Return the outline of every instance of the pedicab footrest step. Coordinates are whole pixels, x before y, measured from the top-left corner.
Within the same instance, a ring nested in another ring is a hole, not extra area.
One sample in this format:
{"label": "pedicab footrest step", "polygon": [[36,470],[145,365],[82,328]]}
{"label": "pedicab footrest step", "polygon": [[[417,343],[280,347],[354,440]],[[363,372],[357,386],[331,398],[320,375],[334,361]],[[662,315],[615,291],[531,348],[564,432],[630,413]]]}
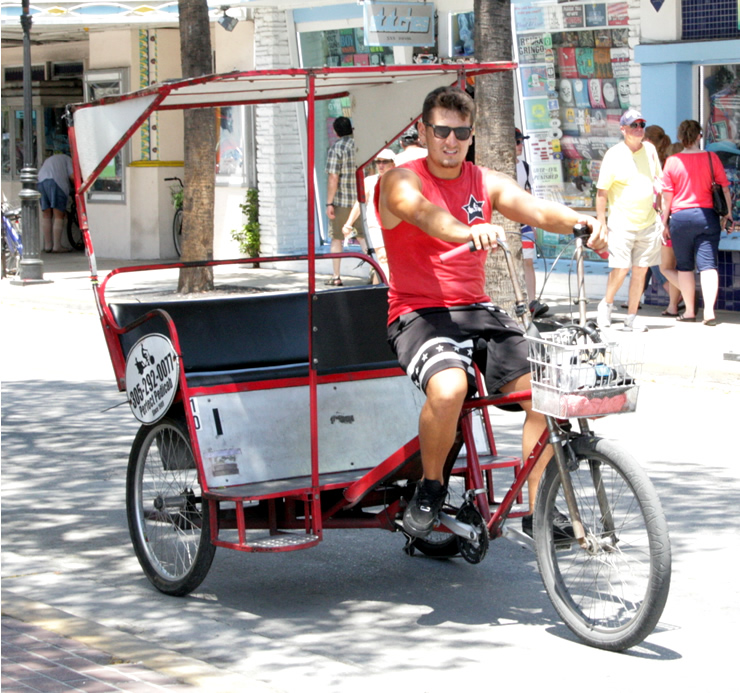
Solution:
{"label": "pedicab footrest step", "polygon": [[255,552],[270,552],[287,551],[310,547],[319,543],[321,539],[315,534],[280,532],[280,533],[257,536],[247,536],[244,544],[219,540],[212,542],[218,546],[221,546]]}
{"label": "pedicab footrest step", "polygon": [[301,546],[308,543],[318,541],[318,536],[311,534],[300,534],[280,533],[273,535],[268,535],[261,537],[257,537],[254,539],[250,539],[249,543],[252,547],[265,550],[285,548],[295,546]]}

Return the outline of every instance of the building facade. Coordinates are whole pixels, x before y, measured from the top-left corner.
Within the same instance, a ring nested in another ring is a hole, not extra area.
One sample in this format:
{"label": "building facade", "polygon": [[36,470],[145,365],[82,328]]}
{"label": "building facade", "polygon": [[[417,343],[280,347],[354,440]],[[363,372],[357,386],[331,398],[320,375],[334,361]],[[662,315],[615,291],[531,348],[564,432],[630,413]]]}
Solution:
{"label": "building facade", "polygon": [[[694,117],[706,126],[706,146],[720,152],[733,185],[735,207],[740,206],[737,169],[740,120],[737,92],[740,43],[737,0],[604,0],[600,2],[511,0],[518,99],[517,125],[528,135],[526,155],[533,167],[536,193],[590,210],[600,158],[620,135],[614,121],[626,106],[639,107],[649,122],[661,125],[674,140],[679,121]],[[37,161],[65,147],[64,104],[129,90],[180,76],[177,3],[96,3],[85,17],[81,3],[32,3],[36,39],[32,50]],[[365,46],[364,29],[369,4],[332,1],[258,0],[229,6],[210,2],[215,66],[218,72],[302,66],[387,64],[424,60],[469,59],[473,54],[473,0],[438,0],[433,5],[433,41],[424,45]],[[214,250],[217,258],[239,254],[230,232],[243,224],[239,207],[248,187],[259,187],[262,254],[305,252],[305,119],[300,106],[282,105],[216,110],[219,132]],[[98,255],[123,259],[175,257],[170,228],[173,214],[170,177],[182,177],[182,123],[178,114],[159,114],[152,119],[103,175],[88,199],[88,213]],[[18,145],[22,143],[21,52],[16,25],[21,3],[5,3],[2,8],[3,192],[12,200],[20,189]],[[327,220],[323,217],[325,188],[322,155],[333,141],[332,122],[339,115],[352,115],[350,104],[339,101],[322,104],[317,132],[317,244],[326,241]],[[720,307],[740,309],[732,292],[740,277],[732,275]],[[539,232],[543,254],[555,255],[560,239]],[[734,270],[736,240],[730,240],[723,259]],[[239,20],[226,31],[224,16]]]}

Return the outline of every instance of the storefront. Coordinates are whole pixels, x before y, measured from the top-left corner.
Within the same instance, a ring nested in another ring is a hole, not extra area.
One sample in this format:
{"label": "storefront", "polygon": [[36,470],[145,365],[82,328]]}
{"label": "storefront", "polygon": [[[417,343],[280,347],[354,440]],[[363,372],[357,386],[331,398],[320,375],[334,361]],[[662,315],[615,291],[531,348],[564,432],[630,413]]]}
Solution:
{"label": "storefront", "polygon": [[[721,40],[636,46],[635,59],[641,67],[643,90],[643,113],[649,122],[658,122],[675,141],[678,124],[685,119],[695,119],[702,124],[704,135],[703,148],[716,152],[724,166],[730,183],[734,219],[740,219],[740,40]],[[729,235],[724,234],[720,242],[720,290],[717,305],[720,309],[740,311],[740,232]],[[647,297],[651,301],[659,301],[662,293],[653,286]]]}

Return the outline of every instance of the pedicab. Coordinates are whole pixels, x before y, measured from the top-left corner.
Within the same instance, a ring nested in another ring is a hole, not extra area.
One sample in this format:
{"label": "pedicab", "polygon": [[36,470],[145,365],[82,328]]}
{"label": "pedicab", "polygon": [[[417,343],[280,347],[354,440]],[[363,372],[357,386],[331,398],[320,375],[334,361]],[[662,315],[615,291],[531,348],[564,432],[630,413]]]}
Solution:
{"label": "pedicab", "polygon": [[[360,183],[364,166],[416,121],[425,95],[434,88],[514,67],[512,63],[457,64],[300,69],[240,72],[175,81],[69,108],[70,137],[75,171],[76,198],[96,303],[118,386],[141,425],[132,446],[127,472],[126,503],[131,541],[143,571],[157,589],[169,595],[184,596],[202,584],[218,546],[245,552],[285,552],[315,547],[332,528],[377,529],[403,533],[401,518],[422,473],[417,427],[423,396],[400,368],[386,341],[387,289],[386,284],[317,289],[317,262],[336,255],[316,256],[314,166],[317,102],[340,97],[351,98]],[[580,263],[580,320],[539,336],[530,324],[533,390],[491,397],[478,376],[479,392],[464,403],[458,434],[444,467],[450,491],[435,531],[423,539],[406,537],[405,553],[482,562],[491,539],[507,535],[534,548],[545,589],[564,622],[586,644],[619,651],[641,642],[656,626],[666,601],[670,579],[670,550],[665,519],[653,486],[633,458],[615,443],[595,436],[591,419],[636,408],[638,362],[627,359],[618,345],[606,343],[585,319],[581,231],[574,242]],[[307,245],[305,254],[118,267],[99,282],[85,195],[107,164],[154,111],[221,106],[302,103],[306,116]],[[241,295],[153,298],[145,292],[131,300],[106,289],[124,274],[204,266],[231,270],[259,261],[262,266],[305,266],[305,286]],[[528,459],[498,453],[490,409],[531,399],[549,423]],[[548,443],[555,453],[541,481],[534,513],[533,540],[515,528],[528,509],[522,502],[522,486]],[[552,522],[556,514],[567,518],[573,533],[567,542],[555,536]],[[382,268],[368,255],[346,252],[339,257],[363,259],[385,280]],[[518,316],[524,316],[526,300],[514,281]]]}

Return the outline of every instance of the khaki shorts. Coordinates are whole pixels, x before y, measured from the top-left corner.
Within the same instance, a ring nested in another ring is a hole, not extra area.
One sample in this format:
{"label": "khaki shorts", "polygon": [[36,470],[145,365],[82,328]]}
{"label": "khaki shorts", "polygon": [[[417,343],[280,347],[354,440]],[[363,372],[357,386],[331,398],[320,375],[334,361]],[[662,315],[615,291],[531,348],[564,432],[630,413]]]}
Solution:
{"label": "khaki shorts", "polygon": [[628,269],[632,267],[650,267],[660,264],[661,239],[663,226],[658,222],[648,227],[638,231],[609,229],[608,236],[609,268]]}
{"label": "khaki shorts", "polygon": [[[332,239],[344,241],[345,237],[342,228],[347,222],[352,207],[334,207],[335,217],[331,222],[331,229]],[[357,231],[357,238],[365,238],[365,232],[361,217],[355,221],[353,226]]]}

